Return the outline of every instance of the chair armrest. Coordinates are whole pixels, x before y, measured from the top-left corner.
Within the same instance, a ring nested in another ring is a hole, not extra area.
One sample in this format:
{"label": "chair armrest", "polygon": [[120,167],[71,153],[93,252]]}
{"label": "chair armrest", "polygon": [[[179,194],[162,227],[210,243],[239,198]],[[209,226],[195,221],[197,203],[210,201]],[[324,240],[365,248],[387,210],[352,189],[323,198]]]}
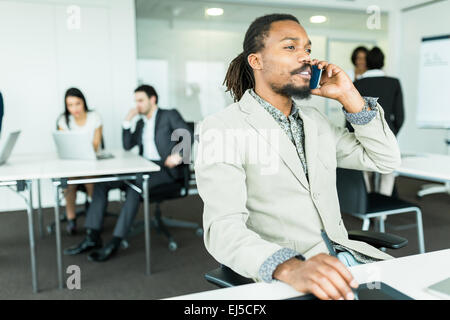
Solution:
{"label": "chair armrest", "polygon": [[221,288],[232,287],[247,284],[254,283],[253,279],[246,278],[238,274],[229,268],[222,265],[222,266],[209,272],[205,274],[205,279],[209,282]]}
{"label": "chair armrest", "polygon": [[407,239],[391,234],[386,233],[367,231],[357,230],[353,230],[348,232],[348,236],[350,240],[355,240],[365,242],[377,248],[381,248],[381,247],[393,249],[398,249],[403,247],[407,245],[408,241]]}

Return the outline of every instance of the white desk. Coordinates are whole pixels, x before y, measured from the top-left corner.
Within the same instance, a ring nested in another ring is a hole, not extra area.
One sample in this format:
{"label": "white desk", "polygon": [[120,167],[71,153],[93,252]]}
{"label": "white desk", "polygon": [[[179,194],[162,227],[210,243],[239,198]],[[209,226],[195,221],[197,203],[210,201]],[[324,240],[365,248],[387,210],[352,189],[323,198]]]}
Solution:
{"label": "white desk", "polygon": [[[1,166],[0,167],[0,187],[8,187],[13,191],[14,191],[23,198],[27,206],[28,230],[31,262],[32,282],[32,289],[35,294],[38,290],[38,282],[36,258],[34,227],[33,207],[32,188],[32,180],[39,176],[40,170],[39,168],[30,166],[26,158],[19,158],[15,161],[10,161]],[[21,191],[27,191],[27,195],[22,195]],[[14,165],[10,164],[14,162]]]}
{"label": "white desk", "polygon": [[[97,183],[102,182],[135,180],[142,179],[142,189],[130,183],[133,188],[143,196],[145,226],[146,266],[146,272],[149,276],[151,272],[150,249],[150,228],[149,205],[148,182],[150,177],[148,173],[161,170],[159,166],[133,153],[119,150],[112,152],[115,158],[95,161],[79,160],[61,160],[56,155],[52,155],[46,158],[42,166],[42,173],[41,178],[45,178],[52,179],[55,189],[55,225],[57,257],[58,277],[59,288],[63,289],[63,270],[59,215],[60,199],[60,191],[68,185],[74,184]],[[78,177],[90,177],[88,178],[77,178]],[[76,178],[70,180],[67,178]]]}
{"label": "white desk", "polygon": [[[450,276],[450,249],[443,250],[389,260],[368,264],[351,267],[350,270],[355,278],[359,283],[372,283],[376,281],[381,281],[392,287],[413,298],[423,300],[440,298],[428,293],[425,288],[432,284],[445,279]],[[291,298],[302,295],[287,284],[280,282],[274,282],[272,283],[258,283],[250,284],[229,288],[219,289],[203,292],[170,298],[167,300],[275,300]]]}
{"label": "white desk", "polygon": [[417,155],[412,155],[402,156],[402,162],[400,167],[394,172],[398,175],[444,183],[450,182],[450,156],[435,154],[419,154]]}
{"label": "white desk", "polygon": [[[144,204],[146,239],[146,273],[150,274],[150,230],[148,185],[149,175],[145,173],[160,171],[159,166],[133,153],[120,150],[112,152],[115,158],[95,161],[73,160],[60,160],[56,154],[25,154],[13,156],[5,165],[0,167],[0,181],[5,185],[19,184],[22,180],[27,184],[29,192],[28,208],[30,241],[30,247],[32,259],[33,291],[37,293],[37,274],[35,258],[33,223],[32,215],[33,211],[31,192],[31,180],[52,179],[55,189],[55,224],[58,276],[59,288],[63,288],[63,279],[62,256],[59,215],[60,199],[60,192],[67,184],[78,184],[125,180],[143,179],[142,189],[135,186],[135,190],[143,194]],[[91,177],[93,178],[68,180],[66,178]],[[39,211],[40,213],[40,188],[38,188]]]}

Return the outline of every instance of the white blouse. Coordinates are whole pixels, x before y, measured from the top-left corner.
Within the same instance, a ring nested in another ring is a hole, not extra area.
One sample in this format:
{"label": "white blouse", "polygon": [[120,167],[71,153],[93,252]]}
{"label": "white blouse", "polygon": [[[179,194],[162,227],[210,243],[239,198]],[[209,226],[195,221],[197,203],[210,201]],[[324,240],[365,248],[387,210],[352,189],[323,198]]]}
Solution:
{"label": "white blouse", "polygon": [[58,121],[58,125],[59,129],[66,131],[88,132],[92,137],[94,139],[95,130],[101,126],[102,126],[102,120],[99,114],[95,111],[89,111],[87,114],[87,118],[85,123],[83,126],[79,126],[75,121],[74,117],[71,115],[69,115],[69,128],[67,125],[66,120],[64,115],[60,116]]}

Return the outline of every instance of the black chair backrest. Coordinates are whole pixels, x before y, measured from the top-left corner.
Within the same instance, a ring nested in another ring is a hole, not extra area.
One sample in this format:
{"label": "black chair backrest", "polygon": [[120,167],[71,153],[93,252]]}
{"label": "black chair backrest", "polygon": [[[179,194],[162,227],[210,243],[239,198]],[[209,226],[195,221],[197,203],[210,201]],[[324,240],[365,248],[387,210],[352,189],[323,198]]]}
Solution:
{"label": "black chair backrest", "polygon": [[[192,132],[194,132],[195,127],[195,123],[193,122],[186,122],[187,126],[188,125]],[[193,140],[191,137],[191,141],[193,142]]]}
{"label": "black chair backrest", "polygon": [[337,189],[341,212],[348,213],[359,213],[363,214],[366,213],[368,204],[367,193],[366,187],[362,171],[348,169],[338,168],[337,169],[336,173]]}

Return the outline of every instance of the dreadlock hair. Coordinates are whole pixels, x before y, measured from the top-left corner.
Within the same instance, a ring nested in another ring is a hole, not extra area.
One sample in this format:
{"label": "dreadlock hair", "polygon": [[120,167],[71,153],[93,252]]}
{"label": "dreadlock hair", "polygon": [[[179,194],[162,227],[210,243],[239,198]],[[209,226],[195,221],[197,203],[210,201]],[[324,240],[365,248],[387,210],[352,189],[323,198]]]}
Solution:
{"label": "dreadlock hair", "polygon": [[245,35],[243,45],[243,52],[231,61],[223,83],[227,88],[226,92],[230,92],[235,102],[239,101],[247,89],[254,88],[255,82],[253,71],[247,59],[250,54],[258,52],[264,48],[264,39],[268,34],[272,23],[274,22],[286,20],[291,20],[299,23],[298,19],[292,15],[288,14],[269,14],[255,19],[249,27]]}

